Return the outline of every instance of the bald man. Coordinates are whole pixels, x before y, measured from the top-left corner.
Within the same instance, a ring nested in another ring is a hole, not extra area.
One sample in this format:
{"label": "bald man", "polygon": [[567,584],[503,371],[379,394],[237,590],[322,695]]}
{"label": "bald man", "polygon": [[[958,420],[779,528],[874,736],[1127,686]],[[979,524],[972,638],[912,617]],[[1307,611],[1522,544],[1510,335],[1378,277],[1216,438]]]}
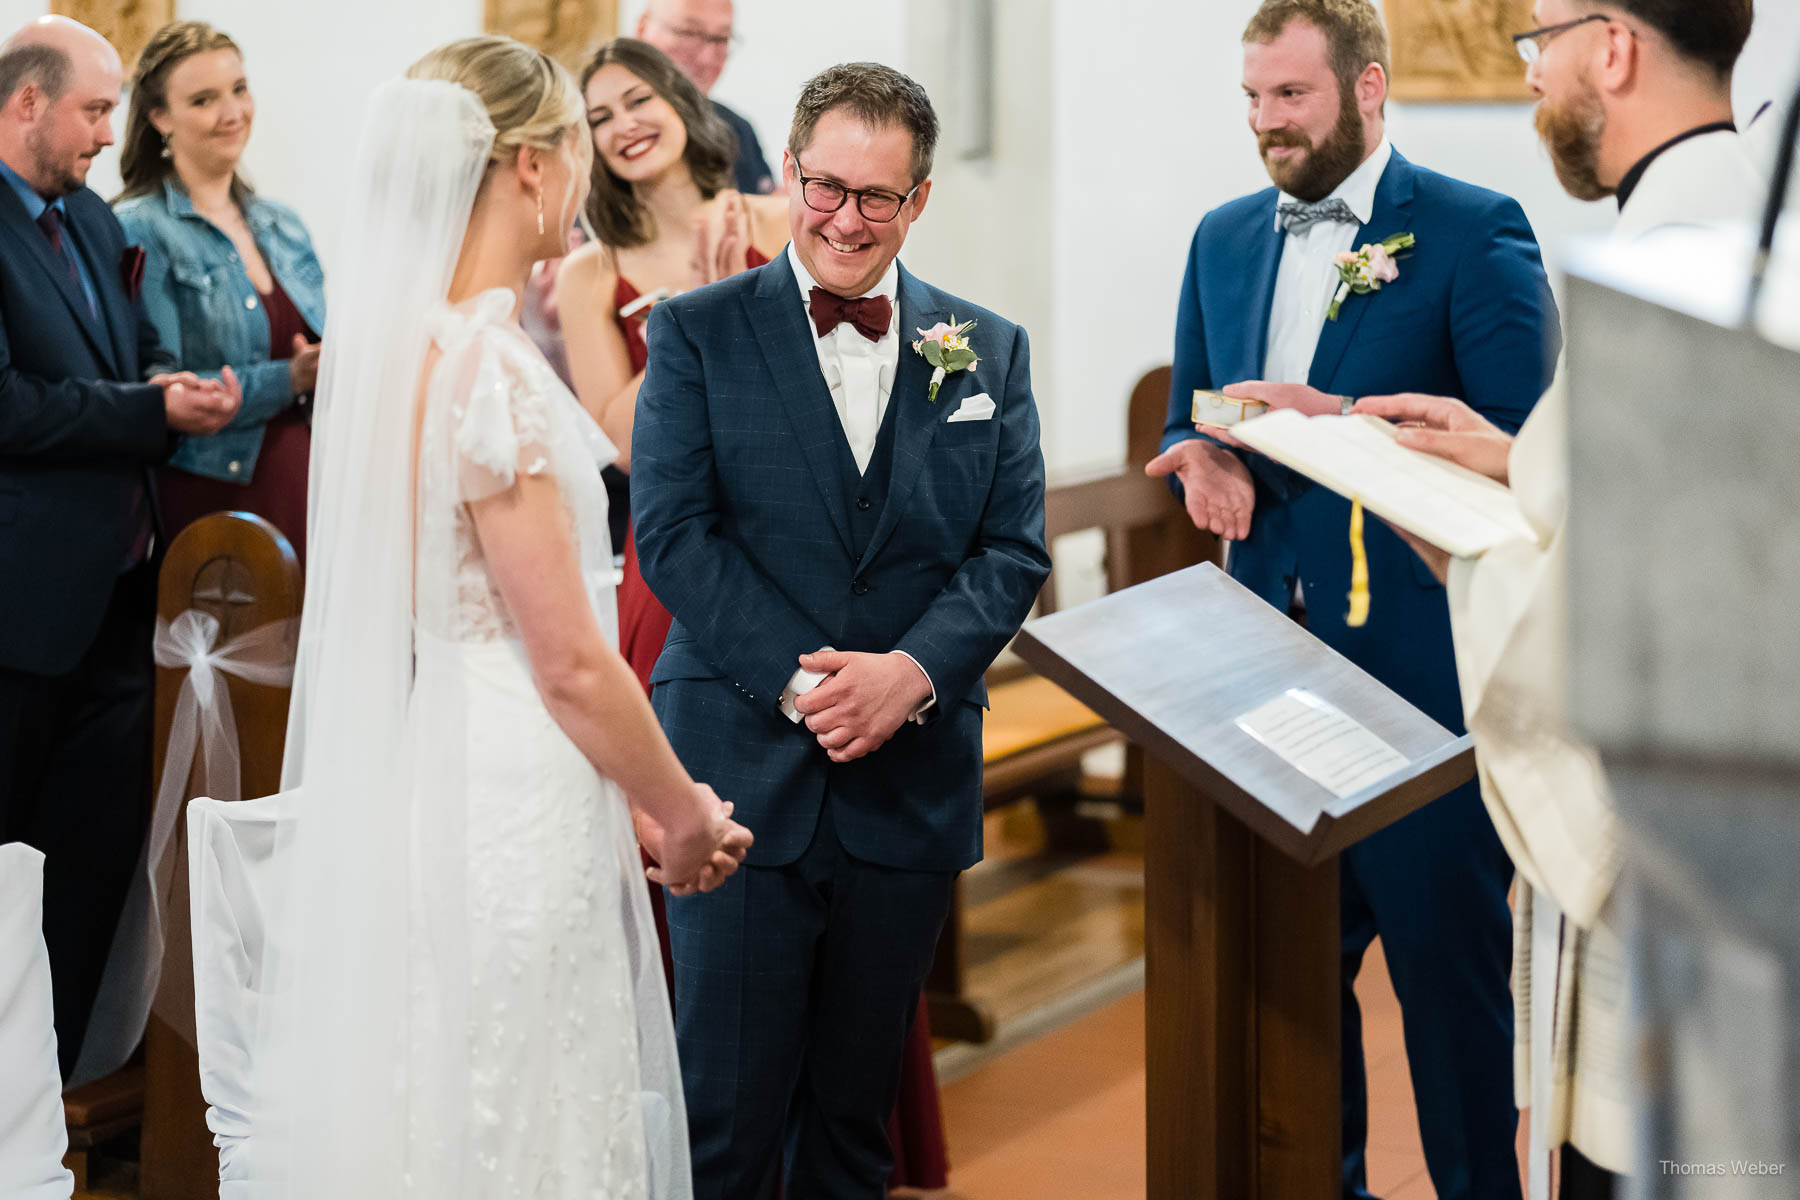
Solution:
{"label": "bald man", "polygon": [[59,1057],[65,1079],[75,1061],[144,833],[151,751],[152,635],[156,596],[156,509],[151,467],[168,458],[180,436],[214,433],[231,419],[241,403],[235,381],[156,373],[170,366],[136,294],[133,254],[107,205],[84,184],[93,159],[113,141],[110,120],[122,89],[120,57],[102,37],[75,21],[51,17],[31,23],[0,47],[0,582],[0,842],[23,841],[44,852],[44,930],[51,966]]}
{"label": "bald man", "polygon": [[[733,40],[733,0],[650,0],[637,22],[635,35],[662,50],[686,73],[703,94],[709,95],[724,68]],[[709,100],[716,114],[732,129],[738,140],[738,153],[734,168],[734,187],[748,195],[773,192],[774,179],[752,125],[739,114],[715,100]]]}

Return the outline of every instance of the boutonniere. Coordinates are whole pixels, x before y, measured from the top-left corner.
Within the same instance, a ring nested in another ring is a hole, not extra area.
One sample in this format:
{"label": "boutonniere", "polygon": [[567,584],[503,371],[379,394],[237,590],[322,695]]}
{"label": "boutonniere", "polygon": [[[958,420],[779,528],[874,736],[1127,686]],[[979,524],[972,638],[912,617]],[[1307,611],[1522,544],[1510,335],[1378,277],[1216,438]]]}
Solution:
{"label": "boutonniere", "polygon": [[143,275],[145,271],[146,253],[142,246],[128,245],[122,253],[119,267],[121,283],[130,302],[135,303],[141,295]]}
{"label": "boutonniere", "polygon": [[1327,314],[1329,321],[1337,321],[1342,303],[1352,294],[1362,295],[1380,290],[1384,284],[1393,282],[1399,275],[1396,257],[1400,252],[1411,249],[1417,241],[1412,233],[1397,233],[1378,243],[1367,243],[1358,251],[1342,251],[1335,258],[1340,280]]}
{"label": "boutonniere", "polygon": [[967,334],[977,323],[973,320],[957,324],[953,315],[950,324],[940,322],[929,330],[917,330],[921,340],[912,342],[912,348],[935,368],[928,389],[928,400],[934,403],[940,387],[947,374],[975,367],[979,359],[971,348]]}

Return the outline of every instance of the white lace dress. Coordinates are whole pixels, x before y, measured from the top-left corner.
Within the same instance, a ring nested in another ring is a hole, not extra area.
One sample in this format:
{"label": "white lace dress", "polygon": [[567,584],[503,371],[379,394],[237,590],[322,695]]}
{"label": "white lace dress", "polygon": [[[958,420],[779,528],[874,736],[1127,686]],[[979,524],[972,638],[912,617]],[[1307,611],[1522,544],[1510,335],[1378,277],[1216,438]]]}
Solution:
{"label": "white lace dress", "polygon": [[536,689],[516,630],[488,570],[467,504],[515,487],[520,474],[555,480],[602,632],[617,644],[606,498],[599,471],[615,450],[509,317],[514,295],[495,290],[434,316],[431,337],[441,355],[427,387],[418,462],[413,728],[420,801],[413,806],[412,1027],[408,1034],[409,1182],[453,1174],[461,1196],[623,1199],[681,1194],[687,1167],[663,1161],[684,1138],[668,1008],[626,803],[552,720]]}

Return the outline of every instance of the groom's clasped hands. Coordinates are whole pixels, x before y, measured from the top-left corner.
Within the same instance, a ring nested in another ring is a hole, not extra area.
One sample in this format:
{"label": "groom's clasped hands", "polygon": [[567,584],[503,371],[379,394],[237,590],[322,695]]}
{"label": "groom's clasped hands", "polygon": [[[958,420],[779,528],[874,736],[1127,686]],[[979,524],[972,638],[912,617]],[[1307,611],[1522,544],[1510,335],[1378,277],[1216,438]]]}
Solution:
{"label": "groom's clasped hands", "polygon": [[823,650],[800,656],[799,665],[808,672],[827,676],[823,681],[794,700],[794,706],[833,762],[846,763],[872,752],[889,740],[904,722],[934,697],[932,686],[924,671],[905,653],[859,653]]}

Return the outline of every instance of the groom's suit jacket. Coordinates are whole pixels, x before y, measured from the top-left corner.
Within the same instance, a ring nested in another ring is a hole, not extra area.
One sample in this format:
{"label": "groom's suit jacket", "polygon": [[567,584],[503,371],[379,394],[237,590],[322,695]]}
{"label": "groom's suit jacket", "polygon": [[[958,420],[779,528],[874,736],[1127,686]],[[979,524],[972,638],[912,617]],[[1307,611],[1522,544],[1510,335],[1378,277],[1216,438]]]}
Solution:
{"label": "groom's suit jacket", "polygon": [[11,187],[0,181],[0,581],[0,668],[57,676],[72,669],[92,643],[134,534],[134,489],[141,489],[154,515],[154,491],[148,468],[167,459],[177,442],[165,423],[162,389],[141,382],[151,370],[172,369],[141,304],[120,279],[126,237],[104,200],[86,188],[65,197],[67,235],[88,270],[98,307],[95,312]]}
{"label": "groom's suit jacket", "polygon": [[[638,401],[632,451],[632,508],[641,573],[675,620],[652,679],[657,715],[687,769],[736,805],[736,817],[755,832],[752,865],[784,865],[804,852],[828,797],[841,844],[864,861],[911,870],[960,870],[980,859],[983,673],[1021,624],[1050,569],[1044,538],[1044,472],[1025,332],[1016,325],[898,271],[900,355],[880,438],[867,472],[859,475],[817,358],[812,331],[786,254],[766,265],[656,306],[648,323],[649,363]],[[777,705],[801,655],[828,646],[847,652],[906,651],[933,680],[937,700],[923,724],[907,722],[884,747],[850,764],[833,764],[804,725],[789,722]],[[908,345],[913,332],[951,319],[975,321],[976,368],[947,376],[934,403],[926,399],[931,369]],[[991,419],[951,421],[965,400],[985,393],[995,404]]]}
{"label": "groom's suit jacket", "polygon": [[[1561,340],[1557,319],[1534,233],[1514,200],[1416,166],[1395,152],[1377,187],[1371,221],[1356,234],[1356,246],[1411,231],[1418,244],[1399,261],[1399,278],[1375,293],[1347,297],[1337,322],[1325,322],[1306,383],[1327,393],[1358,396],[1415,391],[1459,397],[1506,431],[1516,431],[1549,383]],[[1372,605],[1368,624],[1357,630],[1345,625],[1351,566],[1348,501],[1255,453],[1239,451],[1256,481],[1255,508],[1249,537],[1231,549],[1230,574],[1284,611],[1300,580],[1309,630],[1444,725],[1460,731],[1462,722],[1444,590],[1417,556],[1381,521],[1366,523]],[[1263,378],[1271,310],[1286,235],[1275,228],[1277,190],[1273,188],[1225,204],[1204,217],[1194,237],[1179,303],[1170,408],[1162,447],[1198,436],[1191,420],[1192,391]]]}

